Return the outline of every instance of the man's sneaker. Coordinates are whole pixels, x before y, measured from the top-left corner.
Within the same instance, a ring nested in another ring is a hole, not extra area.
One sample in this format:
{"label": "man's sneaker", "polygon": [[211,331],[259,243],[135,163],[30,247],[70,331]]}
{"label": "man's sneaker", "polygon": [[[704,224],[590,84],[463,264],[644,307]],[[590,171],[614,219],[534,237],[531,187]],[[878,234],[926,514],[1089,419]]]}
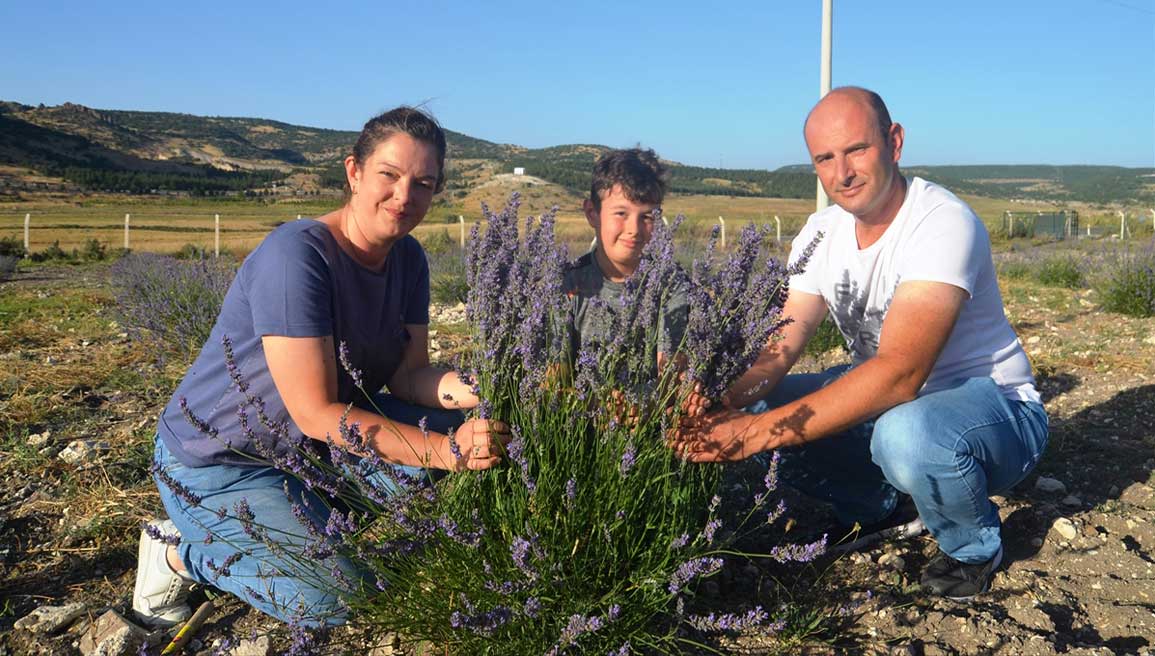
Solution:
{"label": "man's sneaker", "polygon": [[985,563],[971,564],[961,562],[940,551],[929,563],[921,579],[922,586],[933,593],[958,601],[968,601],[975,596],[988,590],[994,573],[1002,562],[1003,550],[1001,546],[995,555]]}
{"label": "man's sneaker", "polygon": [[862,550],[879,542],[905,540],[922,534],[927,531],[911,498],[907,495],[901,495],[895,509],[883,520],[864,526],[857,525],[844,537],[827,551],[833,554],[843,554]]}
{"label": "man's sneaker", "polygon": [[[137,576],[133,596],[133,609],[136,616],[144,623],[153,627],[168,627],[187,620],[191,614],[191,607],[185,602],[193,583],[173,571],[167,560],[168,544],[150,535],[148,530],[142,530],[138,552]],[[161,534],[167,536],[180,536],[171,520],[151,520],[148,524]]]}

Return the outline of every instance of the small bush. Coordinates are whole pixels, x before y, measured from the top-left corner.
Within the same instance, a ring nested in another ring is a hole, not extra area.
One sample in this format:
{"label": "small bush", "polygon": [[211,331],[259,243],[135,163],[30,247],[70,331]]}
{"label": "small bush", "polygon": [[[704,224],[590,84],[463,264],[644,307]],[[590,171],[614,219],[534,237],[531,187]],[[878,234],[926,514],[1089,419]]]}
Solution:
{"label": "small bush", "polygon": [[0,238],[0,256],[8,256],[18,258],[22,258],[26,256],[26,252],[23,246],[22,241],[12,237]]}
{"label": "small bush", "polygon": [[841,333],[833,321],[828,317],[823,320],[814,336],[806,345],[805,353],[809,355],[821,355],[835,349],[847,350],[845,340]]}
{"label": "small bush", "polygon": [[1085,286],[1086,280],[1082,265],[1073,256],[1053,256],[1042,261],[1037,272],[1037,278],[1039,282],[1045,285],[1063,287],[1073,289],[1078,289]]}
{"label": "small bush", "polygon": [[185,260],[198,260],[205,259],[211,255],[205,247],[198,244],[186,243],[177,251],[173,255],[176,259]]}
{"label": "small bush", "polygon": [[1032,273],[1029,263],[1020,258],[1003,260],[998,266],[998,273],[999,277],[1010,280],[1023,280],[1029,278]]}
{"label": "small bush", "polygon": [[455,249],[441,253],[432,253],[426,250],[430,269],[431,300],[445,304],[455,304],[465,302],[469,289],[464,254]]}
{"label": "small bush", "polygon": [[195,354],[208,338],[235,272],[234,267],[212,260],[184,261],[153,254],[132,254],[123,258],[113,266],[112,271],[120,323],[137,336],[156,341],[165,352],[187,355]]}
{"label": "small bush", "polygon": [[19,262],[19,258],[5,254],[0,256],[0,282],[7,280],[15,272]]}
{"label": "small bush", "polygon": [[31,254],[30,259],[35,262],[68,261],[74,257],[61,248],[58,241],[54,241],[50,246],[41,251]]}
{"label": "small bush", "polygon": [[440,256],[458,250],[459,246],[457,242],[450,236],[448,230],[444,229],[430,233],[420,240],[423,248],[429,256]]}
{"label": "small bush", "polygon": [[1102,281],[1099,286],[1103,308],[1109,311],[1140,318],[1155,316],[1155,243],[1146,250],[1137,254],[1128,252],[1120,253],[1114,262],[1106,265]]}
{"label": "small bush", "polygon": [[105,244],[94,238],[86,239],[83,247],[80,252],[80,257],[87,261],[104,261],[107,257],[107,250]]}

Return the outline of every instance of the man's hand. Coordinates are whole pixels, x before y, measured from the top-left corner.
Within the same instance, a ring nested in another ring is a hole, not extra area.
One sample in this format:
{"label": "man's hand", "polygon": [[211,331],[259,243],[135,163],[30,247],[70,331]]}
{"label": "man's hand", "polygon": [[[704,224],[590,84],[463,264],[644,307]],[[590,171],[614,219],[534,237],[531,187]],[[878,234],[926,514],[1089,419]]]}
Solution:
{"label": "man's hand", "polygon": [[501,462],[501,456],[511,438],[508,424],[497,420],[474,419],[465,422],[455,433],[453,438],[456,442],[461,455],[453,454],[451,461],[455,471],[488,469]]}
{"label": "man's hand", "polygon": [[765,449],[753,425],[755,417],[744,412],[732,410],[722,410],[699,417],[695,422],[686,422],[669,440],[667,444],[679,456],[691,462],[730,462],[743,460]]}

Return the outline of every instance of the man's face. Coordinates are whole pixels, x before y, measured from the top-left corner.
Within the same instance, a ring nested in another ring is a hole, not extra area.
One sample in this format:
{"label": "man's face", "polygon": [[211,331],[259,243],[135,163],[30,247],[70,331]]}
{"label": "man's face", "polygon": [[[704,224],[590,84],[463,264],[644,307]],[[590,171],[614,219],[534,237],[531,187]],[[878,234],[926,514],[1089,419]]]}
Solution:
{"label": "man's face", "polygon": [[805,127],[805,137],[815,170],[828,197],[840,207],[860,219],[869,220],[894,218],[880,216],[893,196],[895,180],[899,176],[898,163],[900,157],[903,137],[902,127],[895,122],[886,135],[880,134],[873,110],[867,104],[845,96],[828,97],[813,110]]}

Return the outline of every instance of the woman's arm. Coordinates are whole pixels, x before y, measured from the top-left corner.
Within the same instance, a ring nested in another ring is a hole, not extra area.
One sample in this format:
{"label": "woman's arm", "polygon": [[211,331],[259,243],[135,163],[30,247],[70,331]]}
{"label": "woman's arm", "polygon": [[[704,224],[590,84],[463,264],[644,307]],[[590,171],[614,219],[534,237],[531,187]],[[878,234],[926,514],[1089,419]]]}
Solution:
{"label": "woman's arm", "polygon": [[403,400],[417,405],[455,409],[466,409],[476,407],[480,401],[468,385],[462,382],[457,372],[434,367],[430,364],[428,348],[429,330],[428,325],[418,324],[405,324],[410,336],[403,359],[397,370],[387,383],[390,393]]}
{"label": "woman's arm", "polygon": [[328,436],[341,446],[350,446],[340,432],[340,423],[343,417],[348,424],[357,423],[371,448],[384,459],[392,463],[452,470],[486,469],[500,461],[501,448],[493,442],[508,442],[508,427],[497,421],[475,420],[466,422],[455,434],[461,457],[454,455],[448,437],[435,431],[424,433],[416,427],[394,422],[383,416],[340,402],[337,397],[337,364],[332,337],[301,337],[263,336],[262,343],[272,379],[292,419],[305,435],[324,442]]}

